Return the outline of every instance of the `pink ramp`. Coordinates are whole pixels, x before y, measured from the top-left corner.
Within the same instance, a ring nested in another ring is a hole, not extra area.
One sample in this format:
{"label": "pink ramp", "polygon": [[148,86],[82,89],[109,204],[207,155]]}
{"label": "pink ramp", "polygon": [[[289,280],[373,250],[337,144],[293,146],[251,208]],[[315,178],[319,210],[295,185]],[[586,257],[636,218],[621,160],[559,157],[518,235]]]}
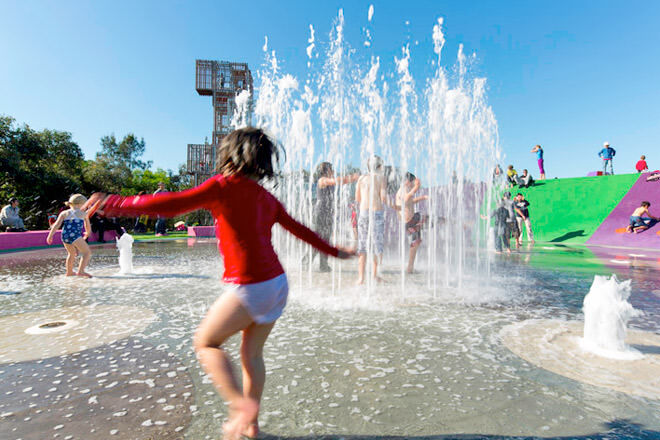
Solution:
{"label": "pink ramp", "polygon": [[645,200],[651,203],[650,212],[656,217],[660,217],[660,181],[647,182],[646,179],[651,173],[643,173],[615,208],[601,224],[585,244],[589,245],[612,246],[638,248],[660,248],[660,223],[656,224],[647,230],[638,234],[621,233],[621,228],[625,228],[629,223],[630,214]]}

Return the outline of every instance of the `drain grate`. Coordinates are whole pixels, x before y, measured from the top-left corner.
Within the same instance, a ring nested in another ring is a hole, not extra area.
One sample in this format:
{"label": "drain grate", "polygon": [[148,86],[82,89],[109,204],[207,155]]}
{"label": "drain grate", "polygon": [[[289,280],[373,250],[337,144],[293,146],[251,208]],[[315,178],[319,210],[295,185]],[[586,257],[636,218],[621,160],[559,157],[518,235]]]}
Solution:
{"label": "drain grate", "polygon": [[51,322],[39,325],[38,327],[44,329],[49,329],[58,327],[66,325],[67,323],[63,321],[58,321],[54,322]]}
{"label": "drain grate", "polygon": [[65,319],[67,320],[55,320],[43,322],[43,320],[41,324],[37,324],[30,327],[25,330],[25,333],[35,335],[40,335],[51,334],[70,330],[70,329],[79,325],[78,321]]}

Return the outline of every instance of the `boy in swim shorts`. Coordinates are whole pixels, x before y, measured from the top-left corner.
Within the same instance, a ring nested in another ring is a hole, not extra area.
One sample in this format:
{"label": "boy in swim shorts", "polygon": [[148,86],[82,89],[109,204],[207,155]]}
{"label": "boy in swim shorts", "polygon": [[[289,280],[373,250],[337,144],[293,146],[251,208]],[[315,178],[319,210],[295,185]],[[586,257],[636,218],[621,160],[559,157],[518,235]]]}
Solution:
{"label": "boy in swim shorts", "polygon": [[650,206],[650,202],[646,201],[642,201],[639,207],[635,209],[630,218],[629,226],[626,229],[628,233],[638,233],[643,231],[649,228],[652,221],[656,223],[659,219],[651,215],[648,209]]}
{"label": "boy in swim shorts", "polygon": [[405,176],[402,184],[396,195],[395,204],[395,208],[399,211],[400,217],[405,223],[406,234],[410,242],[410,246],[407,270],[407,273],[413,273],[414,269],[414,263],[417,251],[422,242],[421,237],[421,228],[423,224],[423,220],[420,212],[414,212],[415,205],[421,201],[428,199],[428,196],[414,197],[421,186],[421,181],[408,171]]}
{"label": "boy in swim shorts", "polygon": [[367,162],[368,173],[361,176],[357,181],[355,199],[359,206],[358,227],[358,285],[363,284],[368,252],[373,254],[373,278],[377,281],[382,281],[377,274],[379,260],[384,251],[384,207],[387,197],[386,180],[383,174],[383,162],[381,158],[374,155]]}

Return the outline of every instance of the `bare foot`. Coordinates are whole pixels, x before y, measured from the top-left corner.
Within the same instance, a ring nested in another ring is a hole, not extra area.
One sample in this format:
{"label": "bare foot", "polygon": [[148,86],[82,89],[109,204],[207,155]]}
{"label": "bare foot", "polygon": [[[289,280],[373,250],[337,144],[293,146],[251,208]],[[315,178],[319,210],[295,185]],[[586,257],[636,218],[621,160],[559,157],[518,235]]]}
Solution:
{"label": "bare foot", "polygon": [[75,275],[83,277],[92,278],[92,275],[83,271],[84,272],[79,272]]}
{"label": "bare foot", "polygon": [[375,276],[374,279],[375,282],[379,284],[385,283],[385,280],[379,276]]}
{"label": "bare foot", "polygon": [[257,438],[259,434],[259,430],[258,423],[250,423],[245,429],[242,434],[243,436],[248,438],[255,439]]}
{"label": "bare foot", "polygon": [[362,285],[364,284],[364,280],[363,278],[359,278],[356,283],[357,286]]}
{"label": "bare foot", "polygon": [[72,273],[66,273],[65,276],[74,276],[78,275],[74,272],[70,272]]}
{"label": "bare foot", "polygon": [[239,440],[241,435],[250,427],[251,421],[257,419],[259,408],[259,404],[254,399],[244,398],[239,401],[231,404],[230,409],[229,421],[223,425],[223,436],[224,440]]}

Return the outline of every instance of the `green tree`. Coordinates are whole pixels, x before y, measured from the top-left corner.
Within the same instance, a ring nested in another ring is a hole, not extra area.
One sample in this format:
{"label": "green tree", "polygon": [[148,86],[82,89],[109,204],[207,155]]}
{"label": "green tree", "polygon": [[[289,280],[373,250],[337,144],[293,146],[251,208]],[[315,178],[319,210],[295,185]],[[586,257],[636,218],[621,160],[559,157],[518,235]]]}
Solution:
{"label": "green tree", "polygon": [[133,170],[131,179],[123,189],[122,188],[121,194],[126,195],[130,195],[137,194],[142,191],[146,193],[153,193],[157,187],[158,182],[164,182],[167,189],[171,187],[169,173],[159,168],[154,172],[148,169],[144,170],[141,169]]}
{"label": "green tree", "polygon": [[44,228],[47,224],[47,214],[56,213],[70,194],[80,192],[82,180],[83,154],[80,148],[72,139],[70,133],[52,130],[34,131],[27,125],[17,127],[13,118],[0,115],[0,202],[4,204],[8,198],[14,196],[18,198],[21,205],[21,214],[28,228]]}
{"label": "green tree", "polygon": [[145,162],[140,159],[146,149],[144,139],[138,140],[134,134],[130,133],[118,143],[114,134],[101,138],[101,150],[96,156],[96,160],[87,162],[84,173],[90,192],[97,191],[102,191],[116,193],[126,193],[131,186],[131,182],[133,178],[133,170],[146,171],[151,165],[150,161]]}

